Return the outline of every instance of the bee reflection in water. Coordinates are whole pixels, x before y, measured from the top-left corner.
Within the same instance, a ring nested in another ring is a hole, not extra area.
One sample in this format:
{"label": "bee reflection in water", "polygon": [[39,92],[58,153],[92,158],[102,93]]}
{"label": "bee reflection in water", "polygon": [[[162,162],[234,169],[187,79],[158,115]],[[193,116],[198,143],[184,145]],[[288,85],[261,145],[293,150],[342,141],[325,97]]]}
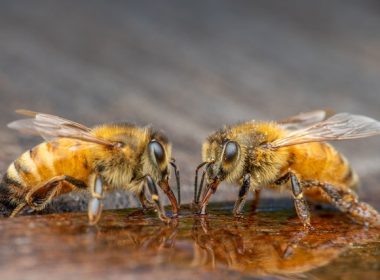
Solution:
{"label": "bee reflection in water", "polygon": [[340,213],[316,214],[315,221],[321,230],[317,232],[313,231],[299,231],[295,217],[291,222],[280,213],[276,212],[267,213],[259,212],[253,218],[235,219],[231,215],[223,214],[213,215],[202,217],[184,214],[178,224],[173,225],[156,224],[152,226],[139,225],[132,221],[125,229],[125,224],[120,228],[112,231],[112,247],[116,243],[117,247],[144,266],[148,264],[161,270],[164,263],[168,270],[186,269],[195,270],[193,268],[210,270],[243,272],[252,275],[283,275],[288,276],[304,274],[314,269],[328,265],[348,250],[353,248],[352,244],[360,244],[364,246],[380,237],[380,230],[371,228],[365,229],[358,225],[348,223]]}
{"label": "bee reflection in water", "polygon": [[292,230],[291,226],[285,225],[271,229],[252,225],[252,222],[242,221],[227,222],[215,226],[214,220],[210,220],[206,217],[197,217],[194,221],[192,232],[192,237],[194,241],[194,257],[190,265],[197,267],[205,267],[213,269],[222,267],[226,267],[230,270],[244,272],[256,275],[292,275],[305,273],[313,269],[327,265],[338,257],[355,243],[363,244],[379,237],[379,230],[366,230],[354,225],[350,225],[337,231],[328,230],[322,234],[306,231]]}

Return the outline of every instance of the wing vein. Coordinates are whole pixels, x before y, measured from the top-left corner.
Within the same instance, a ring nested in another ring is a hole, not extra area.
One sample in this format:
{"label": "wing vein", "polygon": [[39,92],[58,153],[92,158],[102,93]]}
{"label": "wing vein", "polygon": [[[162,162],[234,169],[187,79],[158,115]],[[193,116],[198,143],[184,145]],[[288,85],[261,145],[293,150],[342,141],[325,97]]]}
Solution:
{"label": "wing vein", "polygon": [[8,124],[8,127],[28,134],[37,135],[42,136],[45,140],[49,141],[55,138],[69,138],[109,146],[115,146],[114,142],[96,136],[91,133],[91,129],[83,125],[57,116],[46,114],[25,110],[17,110],[16,112],[20,114],[32,117],[32,118],[17,120]]}
{"label": "wing vein", "polygon": [[380,122],[371,118],[359,115],[354,115],[346,113],[339,113],[325,120],[301,129],[289,132],[286,136],[271,143],[271,148],[276,148],[312,142],[331,141],[343,140],[368,137],[380,134]]}

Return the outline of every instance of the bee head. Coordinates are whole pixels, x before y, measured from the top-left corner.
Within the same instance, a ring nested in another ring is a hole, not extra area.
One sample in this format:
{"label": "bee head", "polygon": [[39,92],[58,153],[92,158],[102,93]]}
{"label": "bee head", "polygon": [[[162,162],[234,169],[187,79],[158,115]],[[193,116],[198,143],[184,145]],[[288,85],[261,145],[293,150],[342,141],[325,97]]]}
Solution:
{"label": "bee head", "polygon": [[[217,132],[208,137],[207,141],[203,144],[202,153],[203,163],[198,166],[196,171],[194,199],[195,203],[199,203],[201,213],[205,213],[206,206],[212,194],[215,193],[220,183],[225,180],[231,183],[241,177],[244,169],[245,157],[245,146],[239,144],[240,142],[239,138],[229,137],[228,132],[228,128]],[[198,186],[198,170],[204,166],[205,167],[199,187]],[[203,185],[203,179],[206,174],[206,187],[203,193],[202,191]]]}
{"label": "bee head", "polygon": [[167,138],[163,134],[158,132],[154,132],[151,137],[149,142],[147,146],[146,153],[147,159],[145,159],[144,173],[149,174],[157,180],[168,179],[169,173],[169,168],[171,157],[171,146]]}
{"label": "bee head", "polygon": [[203,145],[203,161],[210,163],[206,168],[207,176],[209,181],[216,181],[214,180],[222,181],[226,179],[229,181],[234,180],[231,177],[236,171],[242,160],[242,149],[237,141],[226,138],[218,140],[208,141]]}
{"label": "bee head", "polygon": [[[179,206],[177,201],[170,187],[169,182],[169,178],[170,172],[169,168],[171,165],[176,167],[174,162],[171,156],[171,145],[165,135],[159,132],[152,133],[146,149],[145,155],[143,158],[143,171],[144,175],[150,175],[168,197],[172,205],[174,215],[178,215]],[[179,175],[176,174],[177,178],[177,188],[179,191]]]}

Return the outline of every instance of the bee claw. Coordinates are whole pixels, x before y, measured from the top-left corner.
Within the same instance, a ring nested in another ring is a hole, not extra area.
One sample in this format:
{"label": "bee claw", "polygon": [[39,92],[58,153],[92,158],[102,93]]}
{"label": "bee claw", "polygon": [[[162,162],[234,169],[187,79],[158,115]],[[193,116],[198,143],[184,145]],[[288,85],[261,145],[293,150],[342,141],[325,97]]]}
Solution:
{"label": "bee claw", "polygon": [[315,231],[315,227],[314,227],[310,224],[305,224],[303,225],[305,230],[307,231],[305,232],[314,231]]}
{"label": "bee claw", "polygon": [[167,224],[167,225],[171,223],[171,219],[165,216],[164,217],[160,217],[160,220],[166,224]]}
{"label": "bee claw", "polygon": [[237,220],[244,220],[245,218],[244,214],[242,213],[235,213],[234,215],[234,219]]}
{"label": "bee claw", "polygon": [[99,220],[100,219],[103,208],[103,205],[101,201],[97,198],[92,198],[89,203],[88,211],[88,215],[89,225],[92,226],[96,224]]}

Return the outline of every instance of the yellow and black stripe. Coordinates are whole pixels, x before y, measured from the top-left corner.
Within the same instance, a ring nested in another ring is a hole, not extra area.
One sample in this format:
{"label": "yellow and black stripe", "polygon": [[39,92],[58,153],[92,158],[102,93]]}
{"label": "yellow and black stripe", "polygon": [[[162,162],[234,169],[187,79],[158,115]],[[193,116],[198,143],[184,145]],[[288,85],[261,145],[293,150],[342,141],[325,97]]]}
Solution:
{"label": "yellow and black stripe", "polygon": [[67,147],[77,144],[75,140],[67,139],[60,139],[55,141],[42,143],[32,149],[25,152],[9,166],[0,184],[0,210],[3,214],[8,215],[19,205],[25,202],[25,197],[32,188],[45,182],[48,182],[51,178],[64,175],[65,179],[60,189],[60,193],[69,192],[76,188],[83,189],[88,188],[84,180],[89,174],[91,168],[87,162],[87,158],[85,153],[76,153],[68,151]]}
{"label": "yellow and black stripe", "polygon": [[0,214],[3,215],[9,216],[12,212],[23,200],[24,195],[23,194],[25,189],[23,185],[18,181],[10,177],[7,172],[3,177],[0,186]]}

